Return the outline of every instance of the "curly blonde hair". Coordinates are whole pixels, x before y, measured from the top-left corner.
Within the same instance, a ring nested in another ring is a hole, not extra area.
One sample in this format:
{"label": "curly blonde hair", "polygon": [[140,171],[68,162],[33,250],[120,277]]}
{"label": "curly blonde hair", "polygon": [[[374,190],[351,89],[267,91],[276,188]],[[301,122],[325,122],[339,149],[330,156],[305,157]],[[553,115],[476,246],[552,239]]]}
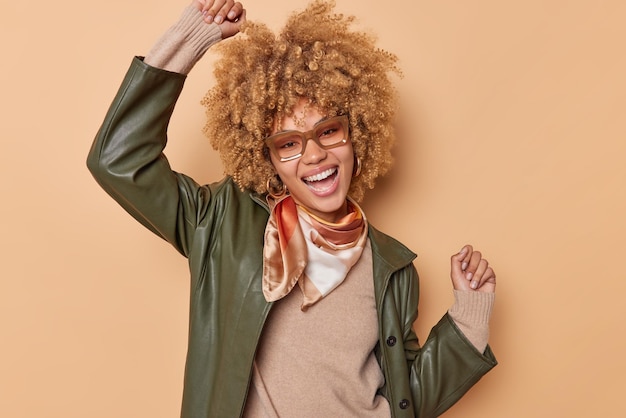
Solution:
{"label": "curly blonde hair", "polygon": [[278,36],[262,24],[247,22],[240,35],[218,45],[218,50],[222,55],[215,68],[216,85],[207,93],[201,103],[206,107],[207,121],[204,131],[213,146],[220,154],[225,170],[241,188],[265,193],[268,179],[277,176],[264,141],[272,132],[275,122],[293,114],[292,110],[301,97],[305,98],[322,113],[330,117],[345,114],[349,116],[351,139],[356,156],[361,160],[362,172],[352,179],[349,193],[355,200],[361,201],[367,188],[373,188],[375,179],[388,171],[392,164],[391,147],[394,141],[393,120],[397,104],[396,91],[387,75],[392,72],[400,75],[395,55],[377,48],[373,37],[367,33],[349,30],[355,17],[333,13],[334,1],[315,0],[302,12],[292,14]]}

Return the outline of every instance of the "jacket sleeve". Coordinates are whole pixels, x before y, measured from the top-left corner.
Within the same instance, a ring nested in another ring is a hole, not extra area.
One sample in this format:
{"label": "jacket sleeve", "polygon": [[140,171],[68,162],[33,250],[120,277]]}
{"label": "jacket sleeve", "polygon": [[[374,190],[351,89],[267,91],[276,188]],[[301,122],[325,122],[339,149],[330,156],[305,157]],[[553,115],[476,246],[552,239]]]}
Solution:
{"label": "jacket sleeve", "polygon": [[138,56],[133,61],[92,144],[87,161],[88,168],[102,188],[110,195],[128,212],[147,228],[174,245],[183,255],[187,257],[197,222],[209,205],[211,194],[209,187],[201,187],[188,177],[172,171],[163,151],[167,142],[167,128],[176,102],[184,84],[185,76],[148,66]]}
{"label": "jacket sleeve", "polygon": [[482,354],[467,339],[447,313],[431,331],[426,341],[421,347],[412,326],[417,316],[417,306],[419,297],[417,272],[412,264],[404,270],[404,284],[397,283],[405,288],[403,304],[404,347],[409,373],[409,380],[416,416],[423,418],[437,417],[442,414],[455,403],[483,376],[497,364],[489,345]]}

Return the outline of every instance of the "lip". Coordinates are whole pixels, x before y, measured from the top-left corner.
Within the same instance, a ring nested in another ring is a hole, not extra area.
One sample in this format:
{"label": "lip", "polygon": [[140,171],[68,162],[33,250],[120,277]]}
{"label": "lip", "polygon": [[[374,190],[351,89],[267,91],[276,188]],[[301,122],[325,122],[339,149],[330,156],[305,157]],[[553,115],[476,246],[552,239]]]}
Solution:
{"label": "lip", "polygon": [[326,171],[330,169],[334,169],[339,170],[339,167],[335,164],[325,164],[327,165],[320,166],[308,171],[305,173],[300,177],[303,182],[305,178],[306,178],[317,175]]}
{"label": "lip", "polygon": [[[327,166],[319,167],[313,170],[309,171],[305,175],[301,177],[301,180],[308,190],[315,195],[319,197],[325,197],[331,195],[336,191],[338,187],[340,182],[340,178],[339,167],[335,165],[329,165]],[[322,188],[318,188],[314,187],[315,182],[310,182],[305,180],[305,178],[309,178],[318,175],[327,171],[332,169],[335,173],[330,176],[334,176],[332,183],[328,187]]]}

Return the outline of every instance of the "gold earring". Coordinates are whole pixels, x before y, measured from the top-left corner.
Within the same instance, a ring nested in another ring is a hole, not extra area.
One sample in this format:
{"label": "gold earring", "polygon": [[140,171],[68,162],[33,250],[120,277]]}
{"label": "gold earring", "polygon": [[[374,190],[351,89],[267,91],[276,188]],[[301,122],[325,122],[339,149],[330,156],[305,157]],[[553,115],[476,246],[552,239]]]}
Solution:
{"label": "gold earring", "polygon": [[356,165],[355,169],[353,173],[353,177],[356,177],[360,175],[362,169],[362,165],[361,160],[358,156],[355,156],[355,165]]}
{"label": "gold earring", "polygon": [[[267,179],[266,188],[269,195],[274,199],[278,199],[286,195],[287,191],[286,185],[282,182],[278,176],[273,176]],[[280,187],[276,187],[276,183],[279,183]]]}

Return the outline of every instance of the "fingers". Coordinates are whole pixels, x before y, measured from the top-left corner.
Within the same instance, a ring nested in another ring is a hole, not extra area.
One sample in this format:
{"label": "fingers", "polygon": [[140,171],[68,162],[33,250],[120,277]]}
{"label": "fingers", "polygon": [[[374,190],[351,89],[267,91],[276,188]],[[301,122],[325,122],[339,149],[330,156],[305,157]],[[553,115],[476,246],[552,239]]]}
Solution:
{"label": "fingers", "polygon": [[460,277],[463,275],[463,271],[467,268],[467,262],[471,256],[472,247],[468,245],[463,247],[459,253],[455,254],[451,258],[451,263],[452,273],[456,276]]}
{"label": "fingers", "polygon": [[479,278],[474,276],[480,267],[481,268],[480,272],[484,271],[486,260],[482,260],[482,254],[478,251],[474,251],[471,255],[468,262],[467,266],[464,270],[466,279],[471,282],[471,287],[475,289],[476,287],[477,281]]}
{"label": "fingers", "polygon": [[242,3],[238,2],[235,2],[226,15],[226,19],[233,22],[238,21],[244,12],[245,12]]}
{"label": "fingers", "polygon": [[466,245],[459,253],[451,256],[451,276],[455,290],[468,290],[470,289],[491,292],[495,291],[496,276],[494,271],[490,266],[487,260],[483,258],[481,252],[473,250],[472,246]]}
{"label": "fingers", "polygon": [[214,22],[220,24],[227,20],[232,22],[236,22],[243,13],[243,6],[240,2],[236,2],[233,0],[194,0],[194,2],[202,13],[206,22],[210,23]]}
{"label": "fingers", "polygon": [[222,33],[222,38],[225,39],[234,35],[239,32],[242,26],[246,20],[246,12],[244,8],[237,20],[232,22],[227,20],[223,23],[219,25],[219,27]]}
{"label": "fingers", "polygon": [[476,270],[472,275],[470,286],[473,289],[477,289],[482,287],[485,283],[489,282],[495,284],[495,274],[493,270],[485,259],[481,259]]}
{"label": "fingers", "polygon": [[451,277],[453,284],[454,288],[458,290],[469,290],[469,283],[466,279],[465,275],[465,271],[468,265],[472,252],[472,246],[467,245],[462,248],[460,252],[451,256]]}
{"label": "fingers", "polygon": [[467,268],[473,252],[473,247],[470,245],[465,245],[459,253],[460,256],[462,256],[461,264],[461,268],[464,272]]}

